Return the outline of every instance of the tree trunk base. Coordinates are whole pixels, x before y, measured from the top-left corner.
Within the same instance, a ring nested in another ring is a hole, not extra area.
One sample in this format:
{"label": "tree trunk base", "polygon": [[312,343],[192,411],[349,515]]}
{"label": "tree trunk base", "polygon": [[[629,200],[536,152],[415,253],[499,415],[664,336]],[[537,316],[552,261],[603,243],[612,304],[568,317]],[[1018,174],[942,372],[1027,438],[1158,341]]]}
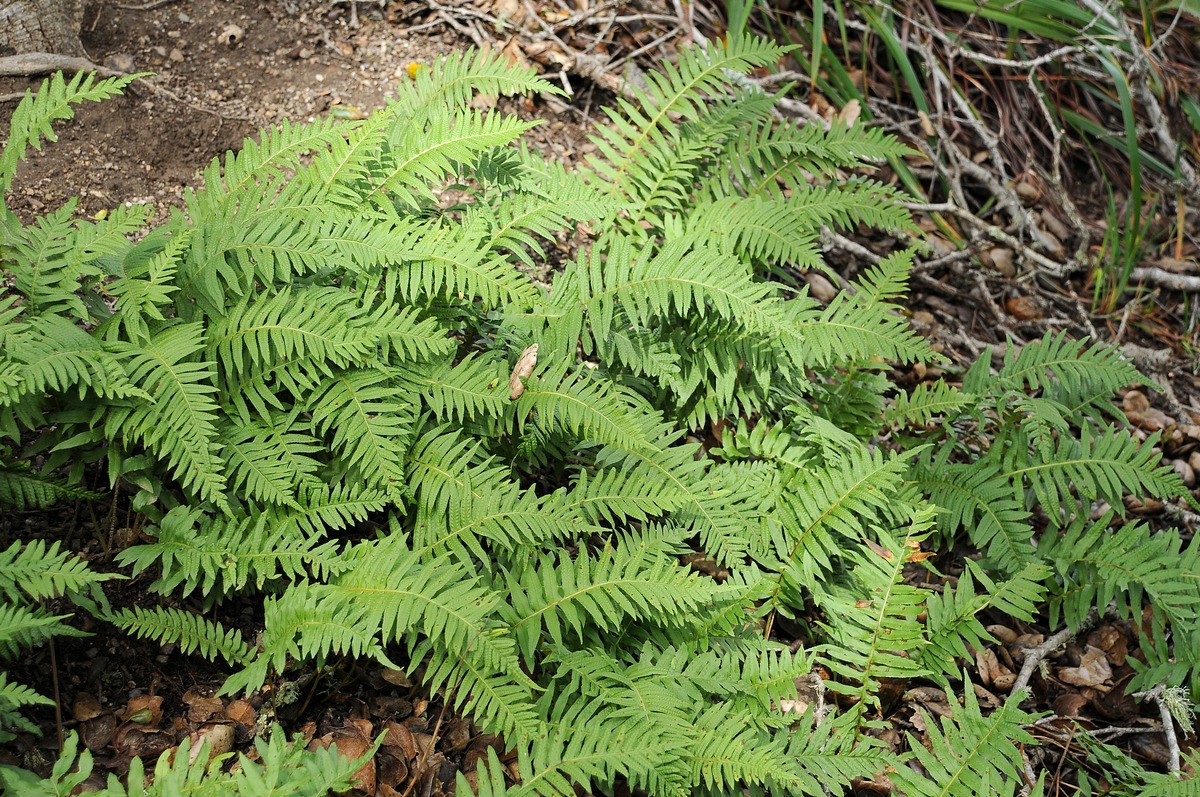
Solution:
{"label": "tree trunk base", "polygon": [[83,16],[82,0],[0,0],[0,56],[28,53],[52,53],[81,58],[86,56],[79,37]]}

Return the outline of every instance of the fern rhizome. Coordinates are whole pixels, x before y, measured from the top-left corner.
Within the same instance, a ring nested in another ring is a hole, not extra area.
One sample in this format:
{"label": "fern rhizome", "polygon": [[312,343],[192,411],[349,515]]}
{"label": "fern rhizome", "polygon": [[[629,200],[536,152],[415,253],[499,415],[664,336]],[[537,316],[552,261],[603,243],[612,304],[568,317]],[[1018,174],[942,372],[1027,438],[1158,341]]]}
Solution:
{"label": "fern rhizome", "polygon": [[[1052,336],[976,366],[953,385],[939,381],[893,397],[886,364],[940,360],[899,312],[913,253],[890,255],[824,306],[796,284],[799,271],[825,268],[816,242],[821,226],[914,229],[893,188],[852,174],[905,150],[878,129],[779,122],[769,96],[737,76],[778,61],[785,50],[761,39],[736,36],[689,50],[608,112],[587,164],[568,170],[519,144],[531,121],[472,108],[472,96],[555,91],[531,71],[480,53],[447,57],[400,87],[397,99],[365,120],[283,125],[214,164],[167,222],[140,236],[150,210],[122,205],[101,221],[76,219],[73,204],[26,224],[2,210],[0,425],[6,444],[0,500],[21,509],[84,497],[84,474],[101,472],[128,491],[149,540],[120,551],[115,560],[174,607],[110,609],[97,574],[53,545],[13,543],[0,570],[0,653],[10,655],[73,628],[44,601],[62,596],[121,628],[230,665],[225,693],[253,691],[305,668],[365,657],[404,670],[517,752],[516,784],[492,752],[461,791],[570,796],[578,786],[608,793],[618,779],[647,794],[824,793],[889,770],[907,795],[1013,793],[1025,781],[1020,746],[1033,743],[1020,692],[986,715],[970,692],[933,733],[935,749],[898,754],[872,734],[885,720],[884,679],[961,680],[960,661],[989,638],[980,617],[991,608],[1030,621],[1039,611],[1077,628],[1092,609],[1153,618],[1141,683],[1195,684],[1199,549],[1174,533],[1092,519],[1095,501],[1121,510],[1124,495],[1176,497],[1181,480],[1115,424],[1114,391],[1141,378],[1113,351]],[[127,81],[54,78],[18,106],[0,165],[0,189],[10,187],[19,161],[77,102],[107,98]],[[959,540],[984,554],[938,594],[905,579],[931,545]],[[259,594],[264,606],[257,641],[204,616],[203,608]],[[0,676],[0,723],[29,729],[18,709],[47,698]],[[545,277],[546,242],[565,231],[584,241],[570,261]],[[807,706],[796,693],[819,665],[827,676]],[[163,780],[192,778],[177,757],[159,763]]]}

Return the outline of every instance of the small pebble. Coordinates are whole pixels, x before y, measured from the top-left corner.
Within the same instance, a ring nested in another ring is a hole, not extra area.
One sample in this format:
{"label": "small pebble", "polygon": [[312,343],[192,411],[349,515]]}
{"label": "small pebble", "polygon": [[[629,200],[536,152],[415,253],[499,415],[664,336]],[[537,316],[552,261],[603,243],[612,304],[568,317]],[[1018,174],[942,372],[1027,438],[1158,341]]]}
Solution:
{"label": "small pebble", "polygon": [[1175,460],[1172,464],[1176,472],[1178,473],[1186,487],[1191,488],[1195,485],[1196,481],[1195,471],[1189,463],[1182,460]]}

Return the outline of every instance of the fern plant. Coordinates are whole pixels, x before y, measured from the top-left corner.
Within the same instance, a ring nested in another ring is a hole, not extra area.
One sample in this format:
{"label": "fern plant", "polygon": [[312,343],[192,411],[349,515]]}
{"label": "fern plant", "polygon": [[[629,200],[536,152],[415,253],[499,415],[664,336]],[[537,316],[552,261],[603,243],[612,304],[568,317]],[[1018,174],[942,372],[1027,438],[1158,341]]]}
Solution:
{"label": "fern plant", "polygon": [[[885,363],[939,360],[899,313],[913,253],[893,253],[825,307],[793,284],[798,269],[825,268],[813,241],[821,225],[912,227],[892,188],[845,174],[903,151],[889,136],[859,127],[803,128],[773,118],[774,99],[737,78],[785,53],[769,41],[735,35],[692,50],[607,114],[592,160],[575,170],[547,162],[518,143],[531,122],[468,108],[473,94],[554,91],[531,71],[483,54],[449,56],[400,87],[396,100],[364,120],[285,125],[215,162],[167,223],[133,242],[146,211],[129,207],[98,224],[76,221],[67,207],[25,226],[6,211],[0,426],[18,453],[0,475],[28,472],[55,486],[6,494],[69,498],[93,464],[130,488],[150,539],[118,553],[119,564],[190,607],[261,598],[264,608],[258,641],[193,612],[164,607],[97,612],[124,630],[229,664],[225,693],[252,692],[305,668],[365,657],[404,670],[516,751],[519,782],[509,785],[494,757],[472,775],[479,794],[569,795],[579,788],[609,790],[619,781],[657,795],[748,790],[811,794],[907,765],[871,732],[886,720],[883,679],[955,679],[949,660],[986,640],[979,614],[993,607],[1029,618],[1048,598],[1068,620],[1113,592],[1075,588],[1095,581],[1111,551],[1087,529],[1034,546],[1036,508],[1056,530],[1072,528],[1090,500],[1180,492],[1147,448],[1101,423],[1113,390],[1138,377],[1112,354],[1054,339],[1028,346],[994,374],[982,363],[957,386],[929,386],[888,404]],[[1016,703],[986,718],[969,702],[944,727],[945,740],[984,740],[1003,761],[971,761],[909,788],[963,794],[1013,778],[1010,747],[1027,741]],[[904,578],[929,555],[921,546],[967,526],[990,558],[940,597]],[[1195,619],[1173,574],[1136,591],[1179,633]],[[848,708],[836,716],[799,706],[796,681],[821,663]],[[532,277],[551,234],[573,228],[586,240],[548,283]],[[17,110],[22,126],[40,131],[73,90],[53,80]],[[201,779],[177,758],[159,763],[160,778]],[[883,446],[880,433],[890,425],[902,445]],[[808,627],[810,650],[786,644]],[[916,425],[929,446],[902,439]]]}
{"label": "fern plant", "polygon": [[[268,737],[258,739],[254,746],[255,756],[226,754],[210,757],[207,741],[194,750],[186,737],[179,746],[160,755],[148,780],[141,758],[132,758],[126,785],[111,773],[104,787],[90,792],[101,797],[168,797],[181,794],[212,795],[240,794],[248,797],[286,794],[298,797],[324,797],[329,794],[346,792],[354,786],[356,773],[374,754],[377,744],[355,759],[339,755],[336,744],[309,752],[302,736],[288,742],[283,731],[275,725]],[[0,764],[0,783],[8,793],[37,797],[69,794],[89,778],[95,765],[91,750],[85,749],[78,753],[79,737],[73,732],[65,739],[63,749],[48,778],[38,778],[29,772]],[[233,757],[237,764],[226,771],[225,767]]]}

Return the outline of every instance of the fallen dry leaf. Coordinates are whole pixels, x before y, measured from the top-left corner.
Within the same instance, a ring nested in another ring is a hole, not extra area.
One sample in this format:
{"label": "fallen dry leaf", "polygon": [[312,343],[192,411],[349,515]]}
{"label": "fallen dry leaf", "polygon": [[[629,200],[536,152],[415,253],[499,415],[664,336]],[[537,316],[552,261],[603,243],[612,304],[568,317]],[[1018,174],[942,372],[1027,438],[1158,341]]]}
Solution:
{"label": "fallen dry leaf", "polygon": [[72,706],[72,715],[75,720],[79,722],[83,722],[94,718],[100,715],[102,711],[101,703],[92,695],[85,692],[78,695]]}
{"label": "fallen dry leaf", "polygon": [[156,695],[139,695],[129,699],[121,718],[124,722],[130,722],[145,726],[155,727],[162,721],[162,696]]}
{"label": "fallen dry leaf", "polygon": [[225,713],[228,718],[238,724],[247,727],[251,727],[255,725],[256,719],[256,711],[250,703],[245,700],[239,699],[230,702],[225,709]]}
{"label": "fallen dry leaf", "polygon": [[1043,310],[1032,297],[1021,295],[1009,297],[1006,302],[1006,309],[1011,315],[1019,320],[1025,321],[1038,319],[1043,317]]}
{"label": "fallen dry leaf", "polygon": [[1104,651],[1089,644],[1081,657],[1079,667],[1064,667],[1059,669],[1058,678],[1064,682],[1077,686],[1092,687],[1103,689],[1102,685],[1111,680],[1112,671]]}
{"label": "fallen dry leaf", "polygon": [[861,113],[861,103],[856,99],[851,99],[841,110],[838,115],[838,121],[848,127],[852,127],[858,119]]}
{"label": "fallen dry leaf", "polygon": [[382,741],[382,746],[391,749],[393,753],[406,760],[412,760],[416,757],[418,750],[413,734],[406,726],[395,722],[389,722],[384,725],[387,732]]}
{"label": "fallen dry leaf", "polygon": [[221,698],[211,695],[205,695],[194,690],[190,690],[183,695],[183,702],[188,705],[188,720],[195,723],[202,723],[223,712],[224,704]]}
{"label": "fallen dry leaf", "polygon": [[509,382],[510,392],[510,401],[515,400],[523,394],[525,387],[523,380],[530,376],[537,364],[538,344],[535,343],[526,348],[519,357],[511,373]]}

